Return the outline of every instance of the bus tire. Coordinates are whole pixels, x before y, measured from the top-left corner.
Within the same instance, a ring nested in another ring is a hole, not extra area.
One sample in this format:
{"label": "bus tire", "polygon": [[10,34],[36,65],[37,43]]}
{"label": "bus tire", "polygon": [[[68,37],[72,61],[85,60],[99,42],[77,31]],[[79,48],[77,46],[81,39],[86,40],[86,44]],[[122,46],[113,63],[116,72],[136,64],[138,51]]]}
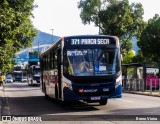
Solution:
{"label": "bus tire", "polygon": [[99,103],[101,105],[106,105],[108,100],[109,99],[102,99],[104,100],[100,100]]}

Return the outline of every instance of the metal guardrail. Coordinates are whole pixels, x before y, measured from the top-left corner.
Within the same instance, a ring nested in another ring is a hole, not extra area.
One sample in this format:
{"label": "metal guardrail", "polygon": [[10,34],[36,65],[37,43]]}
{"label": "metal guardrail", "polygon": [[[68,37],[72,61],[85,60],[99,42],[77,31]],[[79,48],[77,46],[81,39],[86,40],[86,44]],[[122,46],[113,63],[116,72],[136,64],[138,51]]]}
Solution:
{"label": "metal guardrail", "polygon": [[151,94],[156,92],[156,93],[160,95],[160,79],[159,79],[155,81],[155,79],[150,79],[149,82],[145,81],[145,79],[135,79],[137,78],[131,79],[132,78],[128,79],[124,78],[122,81],[123,89],[123,91],[132,92],[149,92]]}

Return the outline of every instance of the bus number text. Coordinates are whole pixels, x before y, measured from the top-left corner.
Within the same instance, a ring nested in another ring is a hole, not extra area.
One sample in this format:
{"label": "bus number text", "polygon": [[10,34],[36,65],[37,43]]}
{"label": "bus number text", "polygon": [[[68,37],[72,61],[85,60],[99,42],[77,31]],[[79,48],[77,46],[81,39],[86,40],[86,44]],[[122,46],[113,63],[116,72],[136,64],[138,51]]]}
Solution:
{"label": "bus number text", "polygon": [[98,44],[99,45],[110,44],[109,41],[109,39],[71,39],[71,45],[94,45]]}

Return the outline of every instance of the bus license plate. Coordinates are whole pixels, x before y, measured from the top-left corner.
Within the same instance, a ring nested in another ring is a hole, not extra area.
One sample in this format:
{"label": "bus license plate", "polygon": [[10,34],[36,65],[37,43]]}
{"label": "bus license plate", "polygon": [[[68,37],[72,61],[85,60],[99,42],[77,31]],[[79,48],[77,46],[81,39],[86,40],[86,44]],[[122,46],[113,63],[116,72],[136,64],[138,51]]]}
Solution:
{"label": "bus license plate", "polygon": [[97,97],[91,97],[91,100],[100,100],[102,98],[99,96],[95,96]]}

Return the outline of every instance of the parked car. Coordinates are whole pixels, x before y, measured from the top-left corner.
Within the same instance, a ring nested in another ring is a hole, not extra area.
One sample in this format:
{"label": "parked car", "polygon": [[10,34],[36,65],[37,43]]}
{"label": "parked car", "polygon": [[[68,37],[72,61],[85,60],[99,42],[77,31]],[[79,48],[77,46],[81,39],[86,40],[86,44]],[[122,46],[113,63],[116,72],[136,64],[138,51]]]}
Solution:
{"label": "parked car", "polygon": [[5,80],[6,83],[12,83],[13,82],[13,78],[11,77],[6,77]]}

